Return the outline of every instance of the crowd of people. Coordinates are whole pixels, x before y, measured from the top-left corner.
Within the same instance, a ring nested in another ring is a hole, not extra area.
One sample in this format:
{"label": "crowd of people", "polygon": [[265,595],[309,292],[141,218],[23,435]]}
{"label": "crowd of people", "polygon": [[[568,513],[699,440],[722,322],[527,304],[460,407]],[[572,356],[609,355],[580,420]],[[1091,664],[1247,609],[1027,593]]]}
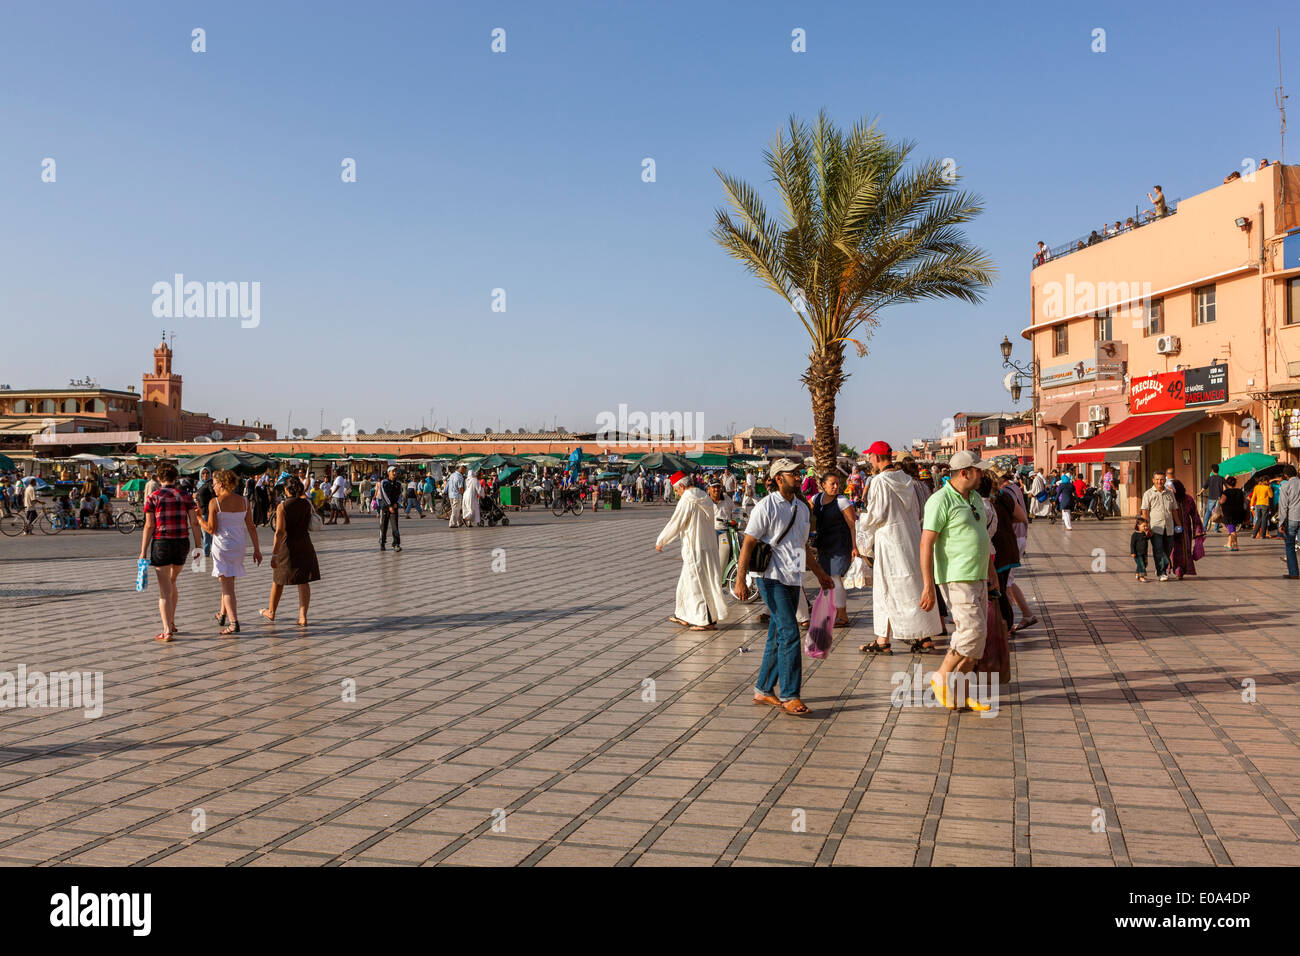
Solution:
{"label": "crowd of people", "polygon": [[768,631],[753,700],[798,716],[810,712],[799,697],[802,674],[800,630],[808,626],[809,614],[802,580],[809,571],[834,598],[834,627],[848,627],[846,580],[861,580],[861,568],[870,568],[875,639],[859,646],[863,653],[889,655],[895,638],[908,641],[910,652],[937,653],[935,638],[949,636],[947,651],[931,685],[941,705],[987,711],[991,705],[964,693],[961,679],[982,663],[991,615],[1009,634],[1038,623],[1013,577],[1025,554],[1029,520],[1026,493],[1017,475],[961,451],[943,468],[923,469],[910,458],[896,463],[887,442],[875,442],[866,452],[872,471],[829,469],[817,477],[789,459],[775,461],[765,475],[767,493],[753,501],[746,487],[759,482],[752,474],[729,495],[723,479],[713,481],[707,494],[691,476],[679,473],[669,479],[679,498],[672,517],[655,542],[656,551],[680,539],[682,564],[671,622],[699,631],[716,629],[732,613],[724,594],[725,554],[718,543],[731,520],[744,525],[733,596],[744,602],[755,587],[765,606]]}

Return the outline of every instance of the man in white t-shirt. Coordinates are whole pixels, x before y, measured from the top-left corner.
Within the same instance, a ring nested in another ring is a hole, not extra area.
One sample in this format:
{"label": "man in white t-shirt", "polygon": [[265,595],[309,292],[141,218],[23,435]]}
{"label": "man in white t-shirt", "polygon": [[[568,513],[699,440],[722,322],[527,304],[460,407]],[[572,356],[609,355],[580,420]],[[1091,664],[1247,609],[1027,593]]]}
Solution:
{"label": "man in white t-shirt", "polygon": [[331,488],[331,495],[333,510],[328,524],[337,524],[339,516],[343,517],[345,524],[350,524],[350,518],[347,513],[346,508],[347,497],[350,485],[342,472],[339,472],[334,479]]}
{"label": "man in white t-shirt", "polygon": [[759,593],[770,612],[769,627],[754,700],[776,706],[793,715],[804,715],[810,712],[800,699],[802,652],[796,613],[805,602],[802,586],[805,571],[812,571],[823,589],[832,590],[833,582],[806,548],[810,527],[810,513],[807,504],[796,496],[798,465],[788,459],[779,459],[770,468],[770,492],[756,504],[749,517],[737,570],[736,597],[743,601],[748,597],[750,567],[756,547],[760,541],[772,547],[767,569],[761,573],[754,572]]}

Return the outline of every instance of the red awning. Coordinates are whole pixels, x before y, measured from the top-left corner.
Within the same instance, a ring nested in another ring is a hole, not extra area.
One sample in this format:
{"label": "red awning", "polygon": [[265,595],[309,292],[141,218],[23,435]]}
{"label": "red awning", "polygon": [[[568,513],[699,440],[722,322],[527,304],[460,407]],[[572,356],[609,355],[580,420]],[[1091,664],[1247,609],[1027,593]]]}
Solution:
{"label": "red awning", "polygon": [[1056,453],[1061,461],[1098,463],[1109,461],[1135,461],[1140,459],[1143,448],[1155,441],[1172,435],[1186,426],[1206,417],[1206,410],[1196,410],[1131,416],[1095,436]]}

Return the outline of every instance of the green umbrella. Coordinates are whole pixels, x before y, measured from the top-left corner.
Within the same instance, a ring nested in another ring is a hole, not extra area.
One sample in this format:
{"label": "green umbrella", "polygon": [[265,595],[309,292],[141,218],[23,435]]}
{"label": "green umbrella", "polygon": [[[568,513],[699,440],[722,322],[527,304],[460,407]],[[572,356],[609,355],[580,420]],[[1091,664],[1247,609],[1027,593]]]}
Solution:
{"label": "green umbrella", "polygon": [[0,468],[11,470],[16,467],[14,461],[6,455],[0,454]]}
{"label": "green umbrella", "polygon": [[526,459],[517,456],[496,453],[489,455],[481,459],[479,463],[479,467],[484,468],[499,468],[504,466],[515,467],[522,467],[532,463]]}
{"label": "green umbrella", "polygon": [[662,472],[671,474],[680,471],[687,473],[693,473],[700,470],[700,465],[692,461],[670,453],[652,453],[637,461],[636,466],[648,472]]}
{"label": "green umbrella", "polygon": [[197,474],[205,467],[214,471],[229,470],[241,475],[253,475],[262,473],[272,464],[272,460],[266,456],[238,450],[223,449],[212,453],[191,458],[179,467],[179,472],[186,475]]}
{"label": "green umbrella", "polygon": [[1248,452],[1224,460],[1219,463],[1219,474],[1223,476],[1235,475],[1252,472],[1277,464],[1277,456],[1260,453]]}
{"label": "green umbrella", "polygon": [[139,478],[128,481],[123,487],[123,491],[131,492],[142,491],[147,483],[145,479]]}
{"label": "green umbrella", "polygon": [[553,468],[562,467],[567,463],[565,459],[553,456],[537,454],[526,456],[535,463],[543,467]]}
{"label": "green umbrella", "polygon": [[683,457],[692,462],[702,467],[715,467],[719,468],[724,467],[729,464],[728,456],[724,454],[702,452],[698,453],[687,452]]}

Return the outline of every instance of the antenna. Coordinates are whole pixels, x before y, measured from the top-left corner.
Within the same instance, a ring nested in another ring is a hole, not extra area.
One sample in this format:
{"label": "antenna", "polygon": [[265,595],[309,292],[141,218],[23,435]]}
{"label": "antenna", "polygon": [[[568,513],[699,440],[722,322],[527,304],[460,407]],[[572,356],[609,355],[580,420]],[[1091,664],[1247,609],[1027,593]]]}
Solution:
{"label": "antenna", "polygon": [[1285,147],[1286,115],[1285,100],[1289,97],[1283,93],[1282,76],[1282,70],[1280,26],[1277,30],[1278,44],[1278,71],[1279,81],[1275,91],[1275,103],[1280,115],[1280,147],[1279,164],[1285,164]]}

